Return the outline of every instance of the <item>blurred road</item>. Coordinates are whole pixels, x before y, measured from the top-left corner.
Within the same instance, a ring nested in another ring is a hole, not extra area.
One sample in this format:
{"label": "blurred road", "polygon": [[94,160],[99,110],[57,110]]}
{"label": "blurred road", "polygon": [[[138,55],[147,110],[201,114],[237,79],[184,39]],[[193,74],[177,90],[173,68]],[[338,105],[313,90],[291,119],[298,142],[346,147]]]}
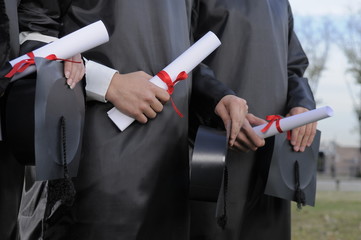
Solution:
{"label": "blurred road", "polygon": [[361,191],[361,179],[339,179],[339,183],[337,183],[337,180],[333,179],[328,179],[318,178],[317,181],[317,191],[331,191],[335,190],[344,191]]}

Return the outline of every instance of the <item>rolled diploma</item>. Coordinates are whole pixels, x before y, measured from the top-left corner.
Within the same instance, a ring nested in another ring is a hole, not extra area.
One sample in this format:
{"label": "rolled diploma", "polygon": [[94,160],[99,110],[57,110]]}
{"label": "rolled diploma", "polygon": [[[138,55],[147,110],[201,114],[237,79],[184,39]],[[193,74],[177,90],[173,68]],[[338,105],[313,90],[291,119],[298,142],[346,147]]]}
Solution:
{"label": "rolled diploma", "polygon": [[[283,132],[285,132],[304,125],[326,118],[333,116],[333,112],[334,113],[332,108],[328,106],[325,106],[320,108],[312,110],[299,114],[284,118],[279,121],[280,127],[281,128]],[[261,130],[268,124],[266,124],[260,125],[253,128],[257,135],[263,138],[266,138],[278,134],[279,132],[276,127],[276,123],[274,122],[267,131],[263,133]]]}
{"label": "rolled diploma", "polygon": [[[99,20],[67,35],[44,46],[33,51],[35,57],[45,57],[51,54],[55,54],[59,58],[67,59],[79,53],[81,53],[100,45],[109,41],[109,36],[107,31],[102,21]],[[15,74],[11,81],[16,80],[29,74],[35,72],[35,66],[29,66],[24,72]],[[13,66],[20,61],[29,58],[27,55],[23,55],[9,62]]]}
{"label": "rolled diploma", "polygon": [[[200,63],[221,44],[221,43],[217,36],[212,32],[210,31],[206,34],[196,42],[167,66],[162,70],[167,72],[171,79],[174,81],[180,72],[185,71],[187,74],[191,71]],[[108,111],[108,115],[110,119],[114,122],[121,131],[125,130],[134,120],[134,119],[122,113],[114,107]],[[159,87],[167,90],[167,85],[156,75],[149,80]]]}

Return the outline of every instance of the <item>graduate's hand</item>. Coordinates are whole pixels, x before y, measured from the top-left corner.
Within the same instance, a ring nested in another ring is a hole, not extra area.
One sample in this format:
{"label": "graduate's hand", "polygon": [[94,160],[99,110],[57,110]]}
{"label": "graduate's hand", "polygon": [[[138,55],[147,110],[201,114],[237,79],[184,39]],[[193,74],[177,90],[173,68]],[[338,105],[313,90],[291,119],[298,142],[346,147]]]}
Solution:
{"label": "graduate's hand", "polygon": [[[310,147],[312,143],[316,134],[317,122],[313,123],[311,123],[301,127],[293,129],[291,132],[291,143],[293,146],[294,151],[298,151],[302,152],[305,150],[306,146]],[[290,110],[290,111],[287,115],[287,116],[291,116],[299,114],[305,112],[309,111],[308,109],[301,107],[295,107]]]}
{"label": "graduate's hand", "polygon": [[110,101],[116,108],[125,114],[133,118],[141,123],[146,123],[149,118],[155,118],[157,114],[163,110],[163,105],[171,98],[167,91],[148,81],[153,77],[142,71],[125,74],[120,74],[118,73],[114,74],[106,94],[106,99]]}
{"label": "graduate's hand", "polygon": [[255,126],[267,123],[265,120],[257,117],[252,114],[248,113],[245,120],[240,132],[238,134],[235,142],[233,146],[232,145],[232,149],[239,150],[244,152],[248,152],[250,150],[255,151],[260,147],[264,146],[265,142],[265,140],[257,135],[254,131],[252,126]]}
{"label": "graduate's hand", "polygon": [[219,101],[215,108],[215,112],[222,120],[227,131],[227,135],[229,136],[229,146],[233,146],[237,136],[245,119],[246,114],[248,113],[248,109],[247,102],[243,99],[233,95],[226,95]]}
{"label": "graduate's hand", "polygon": [[85,67],[82,59],[81,54],[77,54],[71,58],[69,58],[69,60],[77,62],[81,62],[79,63],[77,63],[64,61],[64,74],[67,79],[67,84],[69,85],[72,90],[78,82],[83,78],[85,71]]}

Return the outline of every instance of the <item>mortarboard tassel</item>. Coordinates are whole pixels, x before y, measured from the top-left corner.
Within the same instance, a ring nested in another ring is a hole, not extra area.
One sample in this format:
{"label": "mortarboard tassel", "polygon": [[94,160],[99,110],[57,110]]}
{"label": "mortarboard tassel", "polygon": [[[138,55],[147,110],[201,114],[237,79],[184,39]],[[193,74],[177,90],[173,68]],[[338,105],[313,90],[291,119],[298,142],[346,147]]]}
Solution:
{"label": "mortarboard tassel", "polygon": [[225,228],[227,221],[227,208],[226,203],[227,199],[228,183],[228,170],[226,165],[224,168],[224,178],[223,195],[223,212],[221,216],[217,217],[217,224],[223,229]]}
{"label": "mortarboard tassel", "polygon": [[48,203],[51,207],[58,201],[60,200],[62,204],[69,206],[73,204],[76,192],[72,181],[69,175],[68,171],[66,155],[66,129],[65,118],[62,116],[60,119],[60,132],[61,144],[63,164],[64,172],[64,176],[62,179],[50,180],[49,183],[49,189]]}
{"label": "mortarboard tassel", "polygon": [[301,209],[303,205],[304,207],[306,202],[305,195],[305,194],[302,190],[300,186],[300,177],[299,164],[297,160],[296,159],[294,167],[295,177],[295,197],[297,204],[298,209]]}

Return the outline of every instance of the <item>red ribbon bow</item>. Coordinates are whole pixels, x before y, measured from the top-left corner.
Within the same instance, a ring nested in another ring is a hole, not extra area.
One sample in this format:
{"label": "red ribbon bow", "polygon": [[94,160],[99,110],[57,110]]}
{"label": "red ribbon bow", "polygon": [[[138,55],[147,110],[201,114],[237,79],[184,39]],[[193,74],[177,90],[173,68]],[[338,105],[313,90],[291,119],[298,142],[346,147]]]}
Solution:
{"label": "red ribbon bow", "polygon": [[[271,127],[271,126],[275,121],[276,126],[276,130],[277,129],[279,133],[283,133],[283,131],[280,126],[280,121],[282,118],[281,116],[277,115],[268,115],[266,118],[267,122],[268,121],[270,122],[260,131],[264,133]],[[289,131],[287,131],[287,139],[290,140],[291,138],[291,132]]]}
{"label": "red ribbon bow", "polygon": [[[19,73],[24,71],[30,66],[35,64],[35,57],[32,51],[26,54],[29,56],[29,59],[24,59],[14,65],[12,69],[9,73],[4,76],[8,78],[14,77],[13,76],[17,73]],[[46,59],[54,61],[54,60],[58,60],[76,63],[81,63],[81,62],[69,60],[70,59],[66,59],[58,58],[55,54],[51,54],[44,58],[46,58]]]}
{"label": "red ribbon bow", "polygon": [[[185,80],[188,76],[188,74],[184,71],[180,72],[174,82],[172,80],[169,75],[166,71],[163,70],[159,72],[158,71],[157,75],[167,86],[168,87],[167,91],[171,96],[174,91],[174,87],[176,83],[182,80]],[[174,109],[180,117],[183,117],[183,114],[179,111],[174,102],[172,98],[171,97],[171,102]]]}

